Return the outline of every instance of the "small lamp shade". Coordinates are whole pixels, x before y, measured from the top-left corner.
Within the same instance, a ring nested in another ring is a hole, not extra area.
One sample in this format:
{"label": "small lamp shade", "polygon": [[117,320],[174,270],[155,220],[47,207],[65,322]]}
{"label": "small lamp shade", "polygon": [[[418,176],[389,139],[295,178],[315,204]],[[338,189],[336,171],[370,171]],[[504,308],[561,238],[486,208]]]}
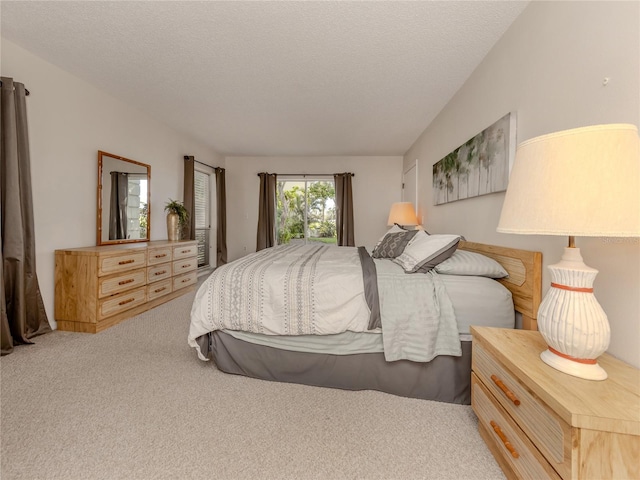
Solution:
{"label": "small lamp shade", "polygon": [[390,226],[396,224],[404,226],[415,226],[419,224],[413,204],[410,202],[397,202],[392,205],[388,219],[388,225]]}

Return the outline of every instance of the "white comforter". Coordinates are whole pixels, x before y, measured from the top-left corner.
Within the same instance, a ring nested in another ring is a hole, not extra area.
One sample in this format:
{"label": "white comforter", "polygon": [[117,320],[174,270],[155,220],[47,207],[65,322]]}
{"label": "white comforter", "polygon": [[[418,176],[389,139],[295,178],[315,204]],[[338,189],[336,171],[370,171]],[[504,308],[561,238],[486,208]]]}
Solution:
{"label": "white comforter", "polygon": [[336,247],[314,244],[304,245],[286,245],[262,250],[219,268],[208,278],[198,291],[192,308],[189,344],[197,348],[195,340],[199,336],[218,329],[238,330],[271,335],[326,335],[347,331],[362,332],[368,329],[370,311],[364,295],[363,276],[357,247]]}
{"label": "white comforter", "polygon": [[[363,274],[358,248],[352,247],[338,247],[312,244],[269,248],[242,258],[215,270],[198,291],[193,304],[188,342],[196,349],[200,358],[206,360],[195,339],[210,332],[222,329],[272,335],[328,335],[347,331],[360,332],[369,331],[370,310],[365,297]],[[419,362],[428,362],[438,355],[462,355],[456,320],[451,302],[441,281],[435,271],[428,274],[405,274],[402,268],[388,260],[376,260],[377,282],[385,357],[387,361],[406,359]]]}

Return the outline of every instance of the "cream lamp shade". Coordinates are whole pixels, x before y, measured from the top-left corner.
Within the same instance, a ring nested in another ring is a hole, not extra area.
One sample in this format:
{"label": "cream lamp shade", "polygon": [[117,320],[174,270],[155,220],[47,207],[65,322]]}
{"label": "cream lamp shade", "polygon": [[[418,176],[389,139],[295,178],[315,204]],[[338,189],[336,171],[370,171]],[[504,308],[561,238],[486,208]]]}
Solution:
{"label": "cream lamp shade", "polygon": [[638,160],[638,129],[633,125],[618,124],[586,127],[549,134],[523,142],[518,147],[497,231],[507,233],[553,235],[631,237],[640,235],[640,166]]}
{"label": "cream lamp shade", "polygon": [[415,226],[419,224],[413,204],[410,202],[399,202],[392,204],[387,222],[389,226],[396,224],[403,226]]}
{"label": "cream lamp shade", "polygon": [[611,124],[585,127],[548,134],[524,142],[518,147],[497,230],[504,233],[569,236],[569,243],[560,263],[549,266],[552,283],[538,310],[538,328],[550,348],[540,355],[544,362],[561,371],[582,378],[602,381],[608,376],[595,360],[608,348],[610,337],[608,319],[594,296],[592,285],[598,271],[583,264],[579,248],[575,248],[574,236],[640,237],[640,143],[636,126],[625,124]]}

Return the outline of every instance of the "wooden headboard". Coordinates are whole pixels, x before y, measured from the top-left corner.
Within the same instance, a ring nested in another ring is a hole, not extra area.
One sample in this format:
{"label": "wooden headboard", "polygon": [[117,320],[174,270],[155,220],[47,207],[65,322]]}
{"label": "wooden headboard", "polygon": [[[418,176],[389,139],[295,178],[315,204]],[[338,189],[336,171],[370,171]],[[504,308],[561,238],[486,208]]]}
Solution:
{"label": "wooden headboard", "polygon": [[502,265],[509,274],[509,277],[497,280],[511,291],[516,311],[522,313],[522,328],[528,330],[537,330],[537,313],[541,300],[542,264],[542,253],[538,252],[470,242],[461,241],[458,248],[465,250],[479,253],[494,259]]}

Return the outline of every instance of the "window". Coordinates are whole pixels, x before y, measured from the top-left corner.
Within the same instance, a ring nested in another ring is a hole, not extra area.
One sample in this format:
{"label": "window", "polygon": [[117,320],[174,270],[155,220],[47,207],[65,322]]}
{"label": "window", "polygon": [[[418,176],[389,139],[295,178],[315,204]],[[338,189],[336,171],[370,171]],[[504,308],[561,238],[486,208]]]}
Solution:
{"label": "window", "polygon": [[290,179],[277,181],[277,222],[276,227],[278,244],[287,244],[292,241],[313,242],[319,242],[331,244],[337,244],[336,232],[335,189],[333,180],[309,179]]}
{"label": "window", "polygon": [[194,176],[195,203],[194,207],[195,221],[195,233],[198,244],[198,252],[197,256],[198,264],[198,268],[209,266],[209,256],[211,215],[210,174],[195,169]]}
{"label": "window", "polygon": [[146,202],[147,198],[147,176],[133,173],[127,174],[128,187],[127,210],[127,239],[146,239],[147,235],[147,219],[148,207]]}

